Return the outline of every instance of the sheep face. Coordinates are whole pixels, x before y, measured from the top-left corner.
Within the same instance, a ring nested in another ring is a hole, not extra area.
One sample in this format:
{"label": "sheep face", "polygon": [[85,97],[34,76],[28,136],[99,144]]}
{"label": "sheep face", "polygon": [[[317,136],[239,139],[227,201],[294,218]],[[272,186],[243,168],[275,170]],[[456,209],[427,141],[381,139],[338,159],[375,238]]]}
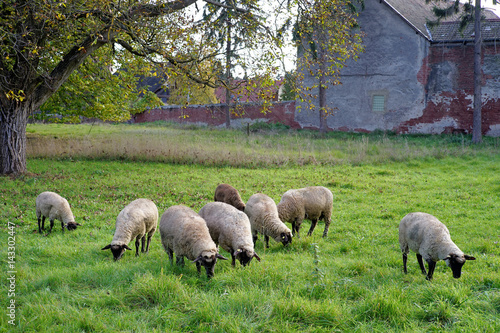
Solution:
{"label": "sheep face", "polygon": [[67,224],[63,226],[63,228],[67,228],[68,231],[69,229],[69,231],[77,229],[78,228],[76,227],[81,225],[78,223],[72,222],[68,222]]}
{"label": "sheep face", "polygon": [[201,273],[201,265],[205,268],[207,276],[210,280],[214,275],[214,268],[217,261],[217,259],[226,260],[228,259],[219,254],[218,253],[214,254],[210,252],[204,252],[194,260],[193,263],[196,263],[198,273]]}
{"label": "sheep face", "polygon": [[451,254],[446,258],[444,260],[451,269],[453,274],[454,279],[455,278],[460,278],[461,274],[461,270],[467,259],[468,260],[475,260],[475,257],[474,257],[467,255],[461,255]]}
{"label": "sheep face", "polygon": [[233,256],[237,259],[238,259],[242,266],[245,266],[249,264],[251,260],[255,257],[260,263],[261,259],[260,258],[254,251],[239,249],[233,253]]}
{"label": "sheep face", "polygon": [[125,244],[115,245],[117,244],[113,245],[110,244],[101,249],[104,250],[111,249],[111,251],[113,255],[115,261],[119,260],[123,255],[125,252],[125,250],[133,250]]}
{"label": "sheep face", "polygon": [[284,232],[280,234],[281,235],[277,237],[276,236],[275,241],[280,242],[285,246],[292,243],[292,234],[287,232],[287,233]]}

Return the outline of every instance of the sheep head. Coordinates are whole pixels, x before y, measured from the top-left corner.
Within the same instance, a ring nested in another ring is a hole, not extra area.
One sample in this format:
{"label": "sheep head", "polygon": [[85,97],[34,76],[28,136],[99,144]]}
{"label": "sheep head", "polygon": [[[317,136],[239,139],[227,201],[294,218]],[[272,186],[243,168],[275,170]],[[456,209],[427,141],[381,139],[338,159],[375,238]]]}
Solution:
{"label": "sheep head", "polygon": [[292,243],[292,233],[290,232],[282,232],[275,240],[278,242],[280,242],[285,246]]}
{"label": "sheep head", "polygon": [[454,278],[460,278],[462,266],[465,264],[466,260],[475,260],[476,258],[465,254],[463,255],[459,255],[451,253],[444,260],[449,267],[451,268],[453,275]]}
{"label": "sheep head", "polygon": [[212,252],[202,252],[194,261],[193,259],[193,263],[196,263],[197,268],[199,273],[200,273],[200,266],[204,267],[206,271],[207,277],[210,278],[214,276],[214,268],[217,261],[217,259],[225,260],[229,260],[218,253],[213,254]]}
{"label": "sheep head", "polygon": [[64,224],[63,229],[65,228],[69,230],[69,231],[77,229],[77,226],[82,226],[78,223],[73,222],[69,222],[66,224]]}
{"label": "sheep head", "polygon": [[125,244],[116,244],[112,245],[110,244],[101,249],[102,250],[112,249],[111,250],[115,261],[119,260],[123,255],[125,252],[125,250],[133,250]]}
{"label": "sheep head", "polygon": [[248,265],[253,258],[256,258],[260,263],[261,259],[260,258],[255,252],[250,250],[239,249],[235,251],[234,250],[233,256],[239,260],[242,266],[244,266]]}

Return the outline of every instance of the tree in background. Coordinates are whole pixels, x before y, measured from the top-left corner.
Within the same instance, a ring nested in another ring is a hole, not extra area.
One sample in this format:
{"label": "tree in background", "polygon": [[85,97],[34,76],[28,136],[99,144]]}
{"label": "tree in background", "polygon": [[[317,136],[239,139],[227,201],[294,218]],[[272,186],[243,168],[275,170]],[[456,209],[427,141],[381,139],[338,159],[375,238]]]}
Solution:
{"label": "tree in background", "polygon": [[[308,104],[310,109],[316,108],[314,100],[318,100],[319,112],[320,132],[325,133],[327,129],[327,118],[334,110],[326,104],[326,91],[329,86],[340,84],[339,77],[340,71],[348,59],[356,59],[358,54],[362,51],[361,36],[355,29],[357,27],[356,16],[357,9],[353,2],[340,0],[325,1],[317,0],[297,0],[297,19],[295,25],[295,40],[299,49],[299,58],[297,62],[297,83],[296,90],[300,99]],[[308,73],[317,80],[316,84],[305,86],[304,81],[304,73]],[[318,92],[317,96],[312,92],[315,88]],[[355,1],[362,5],[363,1]]]}
{"label": "tree in background", "polygon": [[[69,80],[70,84],[62,89],[60,95],[53,98],[63,105],[59,111],[66,107],[78,111],[78,115],[97,116],[107,119],[123,119],[123,110],[138,107],[133,98],[124,94],[127,89],[131,94],[137,91],[134,75],[142,70],[147,71],[161,66],[166,76],[184,84],[196,83],[201,87],[215,87],[223,85],[219,73],[224,72],[220,61],[212,61],[228,54],[215,39],[208,37],[211,31],[224,32],[226,25],[216,20],[199,20],[197,0],[146,1],[142,0],[121,1],[103,0],[55,2],[51,0],[3,0],[0,4],[0,133],[0,174],[26,172],[26,129],[28,117],[38,110]],[[215,0],[201,0],[220,8],[229,9],[234,15],[231,26],[237,26],[245,40],[244,51],[237,64],[251,77],[257,77],[259,84],[250,84],[259,88],[263,96],[272,96],[261,90],[273,87],[287,34],[288,22],[298,21],[298,35],[315,37],[315,31],[325,31],[328,38],[313,40],[315,44],[321,43],[327,51],[333,51],[337,56],[323,56],[335,65],[327,64],[326,71],[356,53],[355,36],[347,33],[354,24],[354,16],[347,11],[344,0],[279,0],[270,2],[255,0],[237,0],[222,2]],[[122,80],[111,75],[110,66],[125,72],[118,74]],[[71,102],[70,95],[78,93],[84,103]],[[114,99],[118,106],[112,107]]]}
{"label": "tree in background", "polygon": [[[474,143],[482,143],[482,119],[481,112],[482,105],[481,90],[482,72],[481,68],[482,48],[481,23],[481,0],[475,0],[475,4],[472,6],[472,0],[463,3],[459,0],[455,0],[450,4],[442,9],[436,6],[432,9],[438,20],[434,22],[428,22],[432,25],[439,24],[440,20],[454,14],[460,14],[460,29],[463,30],[469,23],[474,22],[474,91],[472,141]],[[438,1],[450,3],[449,1],[441,0],[436,0]],[[493,0],[493,4],[497,5],[497,0]],[[426,4],[432,1],[430,0],[426,0]]]}

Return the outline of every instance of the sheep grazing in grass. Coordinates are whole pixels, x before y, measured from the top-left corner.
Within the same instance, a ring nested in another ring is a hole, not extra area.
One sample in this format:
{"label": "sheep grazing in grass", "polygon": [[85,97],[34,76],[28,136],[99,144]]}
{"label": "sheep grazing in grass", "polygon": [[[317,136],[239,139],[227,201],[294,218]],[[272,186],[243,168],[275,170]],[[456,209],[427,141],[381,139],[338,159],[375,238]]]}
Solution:
{"label": "sheep grazing in grass", "polygon": [[328,189],[321,186],[313,186],[299,189],[293,189],[285,192],[277,206],[279,217],[283,222],[290,222],[292,225],[292,231],[295,236],[300,237],[299,231],[302,223],[305,218],[311,220],[311,225],[307,235],[310,236],[314,230],[319,219],[322,219],[325,223],[325,227],[323,233],[323,237],[327,237],[330,224],[333,207],[333,193]]}
{"label": "sheep grazing in grass", "polygon": [[244,211],[245,207],[245,203],[242,200],[240,196],[238,191],[233,187],[227,184],[219,184],[215,190],[214,201],[219,202],[223,202],[235,207],[236,208],[241,211]]}
{"label": "sheep grazing in grass", "polygon": [[[116,220],[114,236],[110,244],[102,248],[102,250],[111,249],[115,261],[120,259],[127,250],[133,250],[127,245],[135,238],[136,256],[139,256],[139,245],[142,241],[141,252],[146,254],[149,250],[151,239],[157,229],[158,221],[158,211],[156,206],[151,200],[145,199],[137,199],[128,204],[119,214]],[[147,245],[145,244],[147,236]]]}
{"label": "sheep grazing in grass", "polygon": [[217,247],[211,237],[206,223],[204,219],[190,208],[182,205],[169,207],[162,216],[160,222],[160,231],[162,244],[168,255],[171,264],[173,264],[173,255],[175,252],[177,265],[184,266],[184,256],[196,263],[198,274],[201,274],[201,266],[204,266],[208,278],[214,277],[214,269],[217,259],[228,260],[219,254]]}
{"label": "sheep grazing in grass", "polygon": [[280,242],[285,246],[292,242],[292,233],[288,227],[279,219],[278,211],[275,202],[268,196],[258,192],[250,197],[246,205],[245,212],[249,218],[251,226],[254,246],[258,238],[258,232],[263,233],[267,249],[269,246],[269,237],[272,237],[275,241]]}
{"label": "sheep grazing in grass", "polygon": [[75,222],[75,219],[67,200],[59,195],[53,192],[46,191],[41,193],[36,199],[36,215],[38,222],[38,231],[41,235],[43,228],[44,230],[45,219],[48,218],[50,222],[49,234],[51,232],[54,225],[54,220],[57,219],[61,221],[61,225],[63,232],[64,229],[73,230],[77,228],[80,224]]}
{"label": "sheep grazing in grass", "polygon": [[218,245],[231,254],[233,268],[235,265],[235,259],[239,260],[242,266],[246,266],[254,257],[260,262],[260,257],[255,253],[251,230],[250,222],[246,214],[240,211],[231,205],[221,202],[212,202],[207,204],[199,211],[199,215],[206,221],[212,240]]}
{"label": "sheep grazing in grass", "polygon": [[[401,221],[399,225],[399,241],[401,250],[403,254],[403,259],[404,273],[407,274],[407,255],[410,249],[415,252],[421,270],[424,275],[427,274],[426,279],[431,281],[437,261],[444,260],[451,269],[455,278],[461,277],[461,269],[467,260],[475,260],[474,257],[464,254],[454,243],[450,238],[450,234],[446,226],[435,217],[425,213],[417,212],[406,215]],[[422,258],[428,263],[428,274],[423,263]]]}

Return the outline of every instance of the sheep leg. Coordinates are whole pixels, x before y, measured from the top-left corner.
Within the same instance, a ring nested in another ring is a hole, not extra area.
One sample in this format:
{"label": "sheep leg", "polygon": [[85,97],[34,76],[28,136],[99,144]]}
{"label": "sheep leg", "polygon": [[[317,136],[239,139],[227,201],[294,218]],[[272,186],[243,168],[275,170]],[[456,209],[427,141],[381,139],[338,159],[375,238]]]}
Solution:
{"label": "sheep leg", "polygon": [[416,256],[421,270],[422,274],[426,275],[427,273],[425,267],[423,263],[422,257],[421,255],[417,253]]}
{"label": "sheep leg", "polygon": [[292,233],[298,237],[299,239],[300,237],[299,231],[300,227],[300,223],[301,223],[298,219],[293,221],[292,222]]}
{"label": "sheep leg", "polygon": [[49,232],[50,234],[54,225],[54,221],[52,218],[50,221],[50,227]]}
{"label": "sheep leg", "polygon": [[201,264],[200,262],[196,262],[196,264],[198,275],[202,274],[201,273]]}
{"label": "sheep leg", "polygon": [[[183,267],[184,267],[184,257],[182,256],[177,256],[176,259],[176,265]],[[197,264],[198,266],[198,261]]]}
{"label": "sheep leg", "polygon": [[316,219],[312,219],[311,221],[311,225],[307,235],[310,236],[311,236],[317,224],[318,220]]}
{"label": "sheep leg", "polygon": [[268,235],[264,235],[266,246],[266,248],[269,248],[269,236]]}
{"label": "sheep leg", "polygon": [[437,263],[432,260],[433,259],[429,259],[425,261],[427,261],[429,270],[427,276],[426,275],[426,280],[432,280],[434,269],[435,271],[436,264]]}
{"label": "sheep leg", "polygon": [[150,252],[149,251],[150,243],[152,238],[152,234],[148,234],[147,241],[146,249],[146,253]]}
{"label": "sheep leg", "polygon": [[171,265],[173,265],[173,253],[172,249],[168,248],[167,249],[166,248],[169,259]]}
{"label": "sheep leg", "polygon": [[43,229],[44,229],[45,216],[42,216],[42,220],[39,216],[38,221],[38,229],[40,234],[41,234]]}
{"label": "sheep leg", "polygon": [[254,248],[256,244],[257,239],[258,241],[258,236],[256,231],[255,233],[252,234],[253,244],[254,242]]}
{"label": "sheep leg", "polygon": [[407,274],[407,253],[403,253],[403,264],[404,274]]}
{"label": "sheep leg", "polygon": [[323,238],[326,238],[328,234],[329,228],[331,221],[330,219],[326,219],[325,217],[324,222],[325,220],[325,226],[323,234]]}
{"label": "sheep leg", "polygon": [[235,262],[236,258],[233,253],[234,252],[231,252],[232,262],[231,263],[232,267],[235,267]]}
{"label": "sheep leg", "polygon": [[135,241],[136,253],[135,255],[136,257],[139,256],[139,249],[140,241],[139,236],[138,236]]}
{"label": "sheep leg", "polygon": [[145,253],[145,247],[146,239],[146,235],[144,235],[141,239],[141,253]]}

